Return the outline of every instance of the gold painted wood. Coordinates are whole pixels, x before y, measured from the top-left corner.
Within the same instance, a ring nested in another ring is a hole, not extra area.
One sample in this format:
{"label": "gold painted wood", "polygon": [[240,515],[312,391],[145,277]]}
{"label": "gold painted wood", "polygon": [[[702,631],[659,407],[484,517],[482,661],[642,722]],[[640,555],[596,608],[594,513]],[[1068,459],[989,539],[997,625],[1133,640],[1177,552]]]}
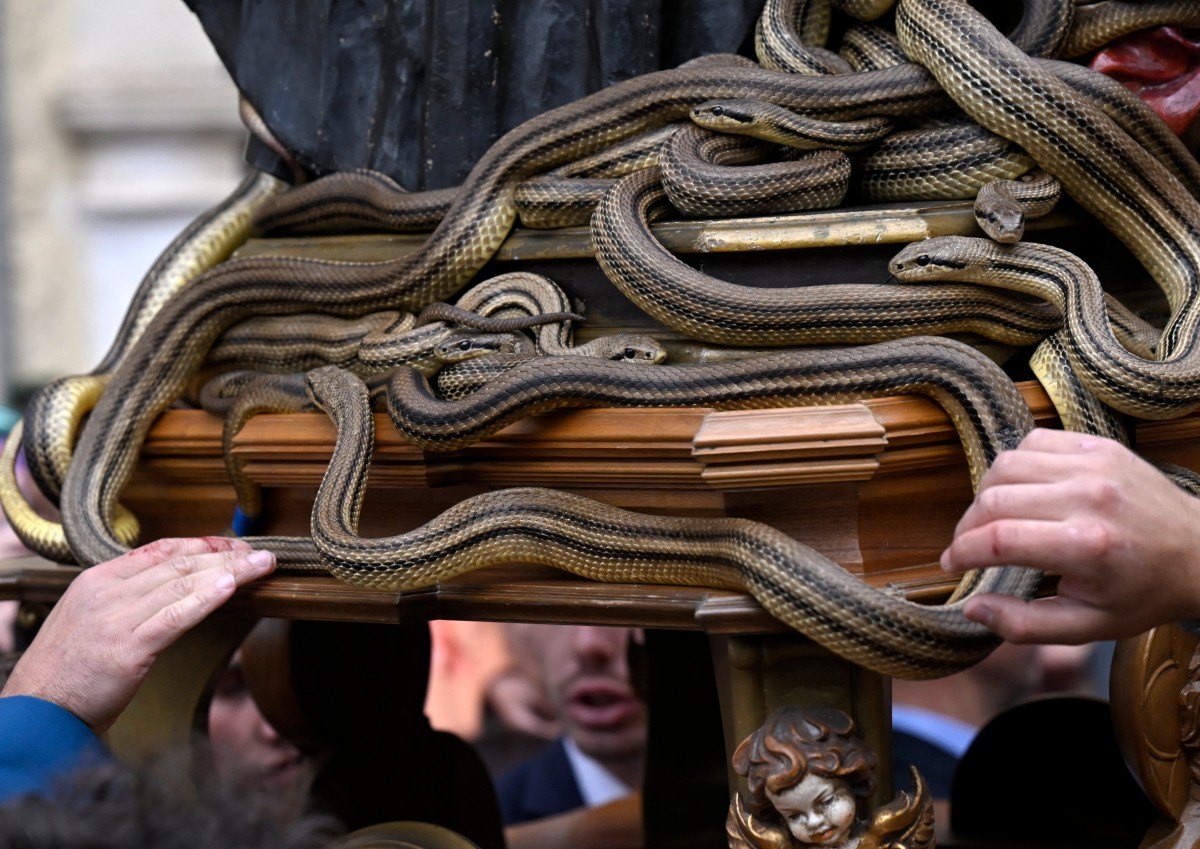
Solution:
{"label": "gold painted wood", "polygon": [[[672,253],[720,253],[906,243],[940,235],[978,235],[971,201],[932,201],[921,203],[900,203],[810,211],[784,215],[729,219],[675,220],[658,222],[650,226],[656,237]],[[281,255],[323,257],[333,255],[353,261],[381,261],[409,253],[424,241],[425,234],[372,234],[311,237],[264,238],[251,240],[238,251],[237,256]],[[533,260],[593,258],[590,228],[584,226],[544,230],[515,227],[493,257],[498,262],[525,262]],[[1063,226],[1072,220],[1069,215],[1057,212],[1028,223],[1029,232]]]}

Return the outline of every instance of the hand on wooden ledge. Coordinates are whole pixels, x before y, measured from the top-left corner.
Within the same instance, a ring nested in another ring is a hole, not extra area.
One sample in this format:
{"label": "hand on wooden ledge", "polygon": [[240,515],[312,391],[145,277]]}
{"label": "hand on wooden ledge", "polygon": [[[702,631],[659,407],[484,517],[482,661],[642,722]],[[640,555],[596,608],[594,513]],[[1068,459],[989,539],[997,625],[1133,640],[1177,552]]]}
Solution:
{"label": "hand on wooden ledge", "polygon": [[232,597],[237,587],[270,573],[275,565],[274,556],[233,538],[208,537],[191,539],[162,539],[81,572],[67,589],[12,672],[0,696],[33,696],[56,704],[75,714],[97,733],[105,732],[129,703],[158,655]]}
{"label": "hand on wooden ledge", "polygon": [[1017,449],[1002,453],[982,481],[975,500],[958,524],[952,543],[940,558],[943,569],[953,572],[1004,564],[1028,566],[1061,576],[1056,596],[1028,601],[986,595],[973,598],[966,606],[966,616],[990,627],[1007,640],[1024,643],[1079,643],[1132,636],[1156,625],[1200,615],[1200,502],[1147,462],[1117,442],[1078,433],[1041,429],[1031,432]]}

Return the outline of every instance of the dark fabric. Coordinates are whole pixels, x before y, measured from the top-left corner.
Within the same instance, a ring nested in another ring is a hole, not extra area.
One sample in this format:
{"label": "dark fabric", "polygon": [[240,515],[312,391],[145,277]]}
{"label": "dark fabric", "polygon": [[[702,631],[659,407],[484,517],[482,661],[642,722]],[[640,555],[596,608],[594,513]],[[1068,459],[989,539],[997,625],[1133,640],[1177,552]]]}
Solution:
{"label": "dark fabric", "polygon": [[1067,849],[1101,849],[1138,846],[1159,815],[1126,766],[1116,735],[1109,705],[1101,699],[1064,695],[1036,699],[1005,711],[984,725],[960,761],[950,797],[952,832],[961,842],[1004,849],[1029,846],[1034,834],[1039,845]]}
{"label": "dark fabric", "polygon": [[[411,190],[458,185],[495,139],[522,121],[613,83],[711,52],[752,52],[753,25],[764,0],[353,0],[186,0],[237,85],[279,139],[314,174],[365,167],[384,172]],[[263,147],[251,147],[251,164],[286,177]]]}
{"label": "dark fabric", "polygon": [[901,730],[894,730],[892,742],[893,785],[897,791],[914,789],[909,767],[914,765],[921,774],[934,798],[949,799],[958,759],[954,754],[929,741]]}
{"label": "dark fabric", "polygon": [[584,806],[584,801],[570,765],[563,743],[561,739],[550,744],[537,755],[517,765],[500,776],[496,784],[504,825],[513,825],[573,810]]}
{"label": "dark fabric", "polygon": [[98,737],[79,719],[68,711],[50,702],[27,696],[0,697],[0,803],[27,794],[49,794],[57,782],[79,769],[108,760],[110,756]]}

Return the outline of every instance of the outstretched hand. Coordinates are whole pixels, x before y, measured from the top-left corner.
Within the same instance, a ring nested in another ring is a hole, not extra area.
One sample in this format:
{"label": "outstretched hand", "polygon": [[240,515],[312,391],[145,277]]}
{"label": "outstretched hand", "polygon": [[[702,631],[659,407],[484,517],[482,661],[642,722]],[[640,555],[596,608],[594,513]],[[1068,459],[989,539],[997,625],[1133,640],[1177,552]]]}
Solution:
{"label": "outstretched hand", "polygon": [[97,733],[107,730],[130,702],[158,654],[228,600],[238,587],[272,572],[276,561],[270,552],[253,550],[244,541],[218,537],[160,540],[83,571],[71,583],[12,672],[0,696],[29,695],[53,702],[77,715]]}
{"label": "outstretched hand", "polygon": [[1006,640],[1021,643],[1078,643],[1131,636],[1168,621],[1200,617],[1200,501],[1180,489],[1163,474],[1119,443],[1098,437],[1069,432],[1041,429],[1031,432],[1017,449],[1001,453],[982,481],[974,502],[957,525],[954,539],[941,558],[942,569],[953,572],[1007,564],[1033,567],[1060,576],[1056,596],[1028,601],[986,594],[969,600],[965,615],[990,627]]}

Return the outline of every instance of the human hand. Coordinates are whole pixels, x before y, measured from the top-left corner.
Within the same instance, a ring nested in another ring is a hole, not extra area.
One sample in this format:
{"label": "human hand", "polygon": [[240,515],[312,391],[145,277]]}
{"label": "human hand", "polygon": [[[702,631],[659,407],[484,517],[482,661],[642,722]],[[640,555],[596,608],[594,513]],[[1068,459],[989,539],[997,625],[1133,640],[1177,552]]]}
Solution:
{"label": "human hand", "polygon": [[14,669],[0,696],[27,695],[51,701],[75,714],[97,733],[105,731],[128,705],[159,653],[231,598],[238,587],[272,572],[276,561],[270,552],[253,550],[246,542],[229,538],[162,539],[81,572],[69,586]]}
{"label": "human hand", "polygon": [[956,527],[954,539],[941,558],[942,569],[953,572],[1006,564],[1026,566],[1061,575],[1056,596],[1028,601],[986,594],[969,600],[965,609],[966,616],[991,628],[1008,641],[1073,644],[1135,635],[1159,624],[1200,615],[1200,501],[1181,490],[1158,470],[1115,441],[1077,433],[1041,429],[1031,432],[1017,449],[1002,453],[984,477],[975,500]]}

